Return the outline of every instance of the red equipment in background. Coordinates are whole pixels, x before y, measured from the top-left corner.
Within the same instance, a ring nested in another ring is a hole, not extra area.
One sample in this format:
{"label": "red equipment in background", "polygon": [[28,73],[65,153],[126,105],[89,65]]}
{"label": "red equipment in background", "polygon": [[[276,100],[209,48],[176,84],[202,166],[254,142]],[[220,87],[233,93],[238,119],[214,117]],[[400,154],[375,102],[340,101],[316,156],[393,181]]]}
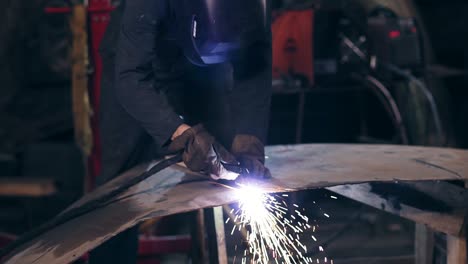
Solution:
{"label": "red equipment in background", "polygon": [[272,26],[273,40],[273,79],[293,78],[298,77],[307,79],[309,86],[314,83],[313,32],[314,11],[310,8],[305,10],[291,10],[282,12],[277,15],[273,21]]}
{"label": "red equipment in background", "polygon": [[[89,23],[89,27],[91,58],[92,64],[94,67],[94,73],[90,80],[91,84],[89,91],[91,104],[95,114],[93,116],[91,120],[91,124],[93,135],[93,149],[88,161],[88,174],[89,179],[87,182],[93,186],[86,186],[89,190],[93,188],[95,183],[96,178],[100,172],[101,164],[100,165],[101,149],[101,143],[100,139],[98,115],[100,108],[100,100],[101,82],[103,65],[102,64],[102,60],[99,53],[99,46],[104,35],[105,31],[110,19],[110,13],[113,9],[110,0],[89,0],[89,8],[90,12]],[[102,10],[97,12],[93,12],[90,10]]]}

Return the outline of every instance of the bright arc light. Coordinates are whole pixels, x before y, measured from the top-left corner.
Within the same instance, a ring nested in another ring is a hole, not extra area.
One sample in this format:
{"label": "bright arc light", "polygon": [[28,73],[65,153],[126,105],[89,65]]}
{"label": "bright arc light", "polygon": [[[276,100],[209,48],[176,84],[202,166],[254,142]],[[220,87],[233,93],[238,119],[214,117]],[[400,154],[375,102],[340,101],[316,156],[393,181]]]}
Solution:
{"label": "bright arc light", "polygon": [[238,189],[236,194],[240,204],[240,208],[242,208],[244,220],[251,224],[252,221],[259,222],[263,222],[267,220],[268,212],[264,203],[267,202],[267,195],[262,191],[258,188],[251,186],[245,186]]}
{"label": "bright arc light", "polygon": [[247,255],[250,255],[251,261],[259,264],[270,263],[270,259],[277,263],[293,264],[298,263],[312,263],[311,259],[304,256],[307,252],[307,248],[301,241],[301,237],[305,231],[312,228],[308,223],[309,219],[297,210],[292,214],[289,213],[286,204],[279,195],[269,194],[254,186],[246,185],[241,185],[236,191],[236,196],[239,202],[239,207],[235,214],[234,222],[238,225],[247,229],[247,241],[249,246],[249,250],[244,252],[244,257],[241,263],[247,263]]}

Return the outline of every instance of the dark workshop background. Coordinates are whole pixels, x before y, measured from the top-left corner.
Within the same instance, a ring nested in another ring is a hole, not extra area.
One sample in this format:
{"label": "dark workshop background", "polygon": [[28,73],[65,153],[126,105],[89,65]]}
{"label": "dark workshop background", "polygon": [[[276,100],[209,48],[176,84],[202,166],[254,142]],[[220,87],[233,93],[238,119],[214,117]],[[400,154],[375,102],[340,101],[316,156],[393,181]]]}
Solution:
{"label": "dark workshop background", "polygon": [[[275,75],[268,144],[319,143],[373,143],[442,146],[468,148],[468,49],[468,2],[461,0],[417,0],[413,1],[355,0],[319,0],[289,1],[274,1],[274,17],[280,19],[287,10],[313,9],[313,33],[307,38],[314,53],[309,62],[313,67],[313,75],[301,74],[301,67],[297,61]],[[25,195],[0,195],[0,231],[6,237],[18,235],[39,225],[59,212],[83,194],[87,169],[82,149],[75,143],[72,104],[71,74],[72,33],[70,29],[70,15],[45,13],[45,7],[65,7],[71,4],[64,0],[1,0],[0,8],[0,184],[11,182],[53,183],[56,188],[52,195],[37,197]],[[321,232],[331,237],[327,245],[328,255],[343,261],[338,263],[414,263],[414,224],[401,219],[342,198],[339,202],[323,198],[323,207],[337,217],[322,225]],[[327,197],[323,190],[299,194],[304,202]],[[443,237],[439,236],[434,263],[444,263]],[[282,56],[291,56],[305,48],[292,40],[290,48]],[[288,29],[300,31],[292,22]],[[94,69],[90,62],[87,73],[92,74]],[[422,87],[414,80],[422,80]]]}

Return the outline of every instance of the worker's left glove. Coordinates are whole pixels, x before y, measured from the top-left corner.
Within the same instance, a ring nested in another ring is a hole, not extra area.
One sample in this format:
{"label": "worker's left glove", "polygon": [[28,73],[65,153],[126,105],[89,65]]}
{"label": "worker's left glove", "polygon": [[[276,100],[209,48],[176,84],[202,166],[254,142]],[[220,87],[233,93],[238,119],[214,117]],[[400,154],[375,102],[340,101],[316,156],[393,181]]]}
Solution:
{"label": "worker's left glove", "polygon": [[265,167],[265,153],[263,144],[257,137],[249,135],[236,135],[232,143],[231,152],[236,158],[240,163],[242,167],[245,171],[243,176],[251,177],[256,178],[271,178],[271,174],[268,168]]}

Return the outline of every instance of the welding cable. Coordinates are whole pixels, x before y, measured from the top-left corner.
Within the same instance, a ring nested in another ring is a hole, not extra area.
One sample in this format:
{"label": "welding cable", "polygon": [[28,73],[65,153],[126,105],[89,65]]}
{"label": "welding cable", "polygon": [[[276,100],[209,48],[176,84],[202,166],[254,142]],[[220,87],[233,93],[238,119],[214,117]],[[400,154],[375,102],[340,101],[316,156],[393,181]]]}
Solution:
{"label": "welding cable", "polygon": [[[436,102],[432,94],[425,84],[418,79],[412,74],[401,69],[394,65],[390,64],[384,64],[383,67],[396,74],[408,80],[416,85],[423,93],[427,99],[430,105],[431,110],[433,114],[434,122],[436,129],[438,135],[441,143],[443,139],[443,131],[440,117]],[[357,45],[345,36],[341,36],[343,40],[345,45],[353,52],[363,61],[367,61],[365,54]],[[367,80],[372,82],[377,88],[381,89],[384,95],[386,95],[381,88],[383,87],[388,91],[381,83],[374,78],[378,82],[376,83],[373,82],[375,81]],[[407,143],[403,143],[408,145],[408,140],[406,134],[406,128],[400,126],[400,128],[405,130],[404,135]],[[393,105],[391,101],[388,102]],[[400,132],[401,136],[403,134]],[[403,136],[402,139],[403,142]]]}
{"label": "welding cable", "polygon": [[435,128],[436,128],[436,132],[438,136],[441,143],[443,142],[443,131],[442,124],[438,108],[433,95],[424,83],[415,77],[415,76],[408,72],[403,70],[396,66],[391,64],[385,64],[384,67],[390,71],[406,79],[411,83],[412,83],[422,91],[428,102],[433,115]]}
{"label": "welding cable", "polygon": [[[389,114],[395,127],[399,133],[402,144],[407,145],[409,144],[409,140],[407,135],[407,131],[403,121],[401,113],[397,105],[395,100],[388,89],[386,88],[384,84],[371,75],[367,75],[364,79],[365,82],[370,84],[370,88],[371,88],[382,103],[385,109]],[[340,34],[344,44],[356,55],[363,61],[367,63],[368,58],[364,51],[359,48],[354,42],[345,36],[346,35]]]}
{"label": "welding cable", "polygon": [[[117,201],[114,198],[128,189],[161,171],[182,161],[182,154],[179,154],[163,160],[156,164],[152,168],[137,176],[132,178],[107,194],[94,200],[88,202],[79,207],[70,210],[58,216],[50,221],[27,233],[0,250],[0,260],[10,254],[20,246],[29,241],[50,230],[71,220],[107,205],[112,202]],[[194,181],[205,181],[208,179],[202,179],[200,180],[191,180]],[[180,182],[184,184],[188,182]]]}
{"label": "welding cable", "polygon": [[377,97],[382,103],[385,109],[390,116],[393,123],[399,134],[402,144],[407,145],[409,144],[409,140],[407,135],[407,131],[403,121],[401,113],[396,103],[396,101],[391,94],[384,84],[371,75],[367,75],[365,78],[359,77],[359,80],[365,82],[366,85],[371,88],[371,89]]}
{"label": "welding cable", "polygon": [[395,100],[390,92],[383,83],[374,77],[369,75],[365,78],[373,87],[377,88],[381,95],[383,95],[385,99],[388,104],[389,110],[388,110],[393,117],[393,121],[396,128],[399,132],[402,144],[407,145],[409,144],[409,141],[406,128],[404,124],[402,116],[398,106]]}

